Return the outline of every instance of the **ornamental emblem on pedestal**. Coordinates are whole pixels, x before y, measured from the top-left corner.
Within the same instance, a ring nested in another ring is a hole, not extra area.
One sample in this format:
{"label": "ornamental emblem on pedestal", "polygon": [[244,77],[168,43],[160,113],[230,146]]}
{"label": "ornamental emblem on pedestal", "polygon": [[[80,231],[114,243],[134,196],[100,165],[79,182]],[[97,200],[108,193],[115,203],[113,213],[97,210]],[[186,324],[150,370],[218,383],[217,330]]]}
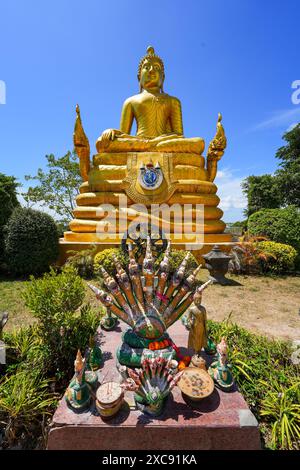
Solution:
{"label": "ornamental emblem on pedestal", "polygon": [[144,164],[140,167],[139,180],[140,185],[144,188],[149,190],[153,189],[157,189],[161,184],[163,180],[163,174],[159,163],[158,163],[154,166],[153,162],[150,160],[146,165]]}
{"label": "ornamental emblem on pedestal", "polygon": [[149,205],[156,203],[166,203],[175,191],[178,186],[178,181],[173,178],[173,164],[174,154],[158,152],[127,152],[127,175],[122,181],[125,192],[129,199],[135,203]]}

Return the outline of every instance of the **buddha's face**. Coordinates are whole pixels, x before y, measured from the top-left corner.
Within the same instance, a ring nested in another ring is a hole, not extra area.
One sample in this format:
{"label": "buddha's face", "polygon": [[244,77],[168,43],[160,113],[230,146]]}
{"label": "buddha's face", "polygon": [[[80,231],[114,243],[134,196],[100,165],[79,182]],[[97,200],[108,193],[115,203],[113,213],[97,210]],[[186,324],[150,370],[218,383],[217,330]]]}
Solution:
{"label": "buddha's face", "polygon": [[153,88],[157,87],[161,88],[163,83],[163,73],[161,65],[158,60],[152,59],[146,59],[143,64],[141,71],[140,79],[140,83],[142,88]]}

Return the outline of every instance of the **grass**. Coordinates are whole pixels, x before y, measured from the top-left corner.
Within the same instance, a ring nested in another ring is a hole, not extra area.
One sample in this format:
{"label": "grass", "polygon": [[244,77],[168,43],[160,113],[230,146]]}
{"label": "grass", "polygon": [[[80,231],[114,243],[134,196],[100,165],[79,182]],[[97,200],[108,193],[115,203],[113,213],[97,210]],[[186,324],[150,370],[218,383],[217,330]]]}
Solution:
{"label": "grass", "polygon": [[24,290],[25,286],[29,281],[13,279],[9,279],[4,277],[0,277],[0,313],[5,311],[9,311],[9,321],[6,328],[10,329],[31,324],[34,320],[29,310],[25,306],[23,299],[21,298],[21,294]]}

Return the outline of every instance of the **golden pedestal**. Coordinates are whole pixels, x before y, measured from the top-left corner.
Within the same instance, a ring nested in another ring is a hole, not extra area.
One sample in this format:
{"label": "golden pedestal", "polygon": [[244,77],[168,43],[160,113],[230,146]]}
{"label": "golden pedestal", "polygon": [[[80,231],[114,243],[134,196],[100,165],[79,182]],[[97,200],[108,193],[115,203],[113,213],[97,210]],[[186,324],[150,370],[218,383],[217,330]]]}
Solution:
{"label": "golden pedestal", "polygon": [[[64,233],[64,237],[60,242],[61,253],[60,262],[66,261],[68,250],[82,250],[94,244],[98,251],[112,247],[119,247],[123,236],[130,225],[135,221],[150,222],[165,232],[166,226],[174,249],[191,249],[200,262],[201,255],[210,251],[214,244],[219,244],[224,251],[230,251],[232,236],[224,232],[225,224],[221,219],[223,212],[217,207],[220,201],[216,194],[217,186],[209,180],[204,157],[189,153],[123,152],[121,153],[106,153],[98,154],[93,157],[93,165],[88,174],[88,180],[82,184],[76,200],[77,206],[73,212],[74,218],[70,223],[70,231]],[[141,178],[141,168],[147,168],[147,164],[157,169],[160,179],[160,184],[152,188],[145,186]],[[109,214],[113,223],[108,223]]]}

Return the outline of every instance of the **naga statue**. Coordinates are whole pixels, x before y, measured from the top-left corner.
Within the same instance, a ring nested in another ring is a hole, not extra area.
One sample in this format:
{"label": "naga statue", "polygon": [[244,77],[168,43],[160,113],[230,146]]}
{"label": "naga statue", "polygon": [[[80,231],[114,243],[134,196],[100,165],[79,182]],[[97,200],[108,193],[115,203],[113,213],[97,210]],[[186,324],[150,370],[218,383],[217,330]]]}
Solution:
{"label": "naga statue", "polygon": [[[116,258],[115,262],[117,274],[115,279],[102,268],[102,274],[106,291],[89,284],[89,286],[94,292],[102,304],[121,320],[125,322],[129,327],[124,333],[122,337],[123,342],[117,351],[117,357],[120,364],[129,367],[140,367],[144,360],[160,357],[168,361],[176,358],[178,349],[167,333],[167,329],[182,316],[195,299],[200,296],[203,287],[197,286],[196,277],[201,266],[198,266],[189,276],[187,270],[188,254],[173,273],[170,272],[170,242],[156,273],[155,262],[151,249],[151,240],[148,236],[146,253],[141,268],[134,260],[132,248],[128,249],[131,257],[127,271],[122,267]],[[202,320],[204,332],[206,330],[206,317]],[[203,336],[203,345],[207,345]]]}
{"label": "naga statue", "polygon": [[[205,143],[202,137],[184,137],[181,103],[179,99],[164,92],[165,69],[163,61],[155,52],[154,48],[150,46],[138,66],[139,93],[127,98],[123,105],[119,129],[108,129],[102,132],[96,143],[97,154],[90,158],[90,145],[82,124],[79,106],[76,106],[76,119],[74,133],[74,146],[80,162],[80,170],[83,182],[76,200],[77,206],[73,212],[74,218],[70,223],[70,231],[65,232],[61,244],[61,262],[68,256],[67,251],[86,249],[87,245],[95,244],[97,251],[113,246],[118,247],[130,224],[138,218],[149,222],[149,207],[153,205],[167,204],[170,209],[174,204],[185,211],[180,220],[171,217],[167,222],[166,215],[160,211],[152,219],[163,232],[167,225],[169,232],[166,237],[178,248],[193,249],[195,256],[201,262],[201,254],[209,252],[216,243],[226,251],[230,250],[231,234],[224,233],[225,224],[221,219],[223,212],[218,206],[220,201],[216,193],[218,188],[214,183],[217,171],[217,165],[224,153],[226,146],[226,138],[222,122],[222,115],[218,116],[216,133],[208,147],[206,159],[203,155]],[[115,225],[109,229],[107,218],[107,204],[112,205]],[[187,216],[190,222],[184,222],[184,233],[178,236],[179,228]],[[201,245],[192,238],[195,233],[202,234]],[[136,123],[136,135],[131,134],[133,123]],[[126,200],[126,204],[120,204],[120,197]],[[189,248],[194,242],[195,248]]]}

